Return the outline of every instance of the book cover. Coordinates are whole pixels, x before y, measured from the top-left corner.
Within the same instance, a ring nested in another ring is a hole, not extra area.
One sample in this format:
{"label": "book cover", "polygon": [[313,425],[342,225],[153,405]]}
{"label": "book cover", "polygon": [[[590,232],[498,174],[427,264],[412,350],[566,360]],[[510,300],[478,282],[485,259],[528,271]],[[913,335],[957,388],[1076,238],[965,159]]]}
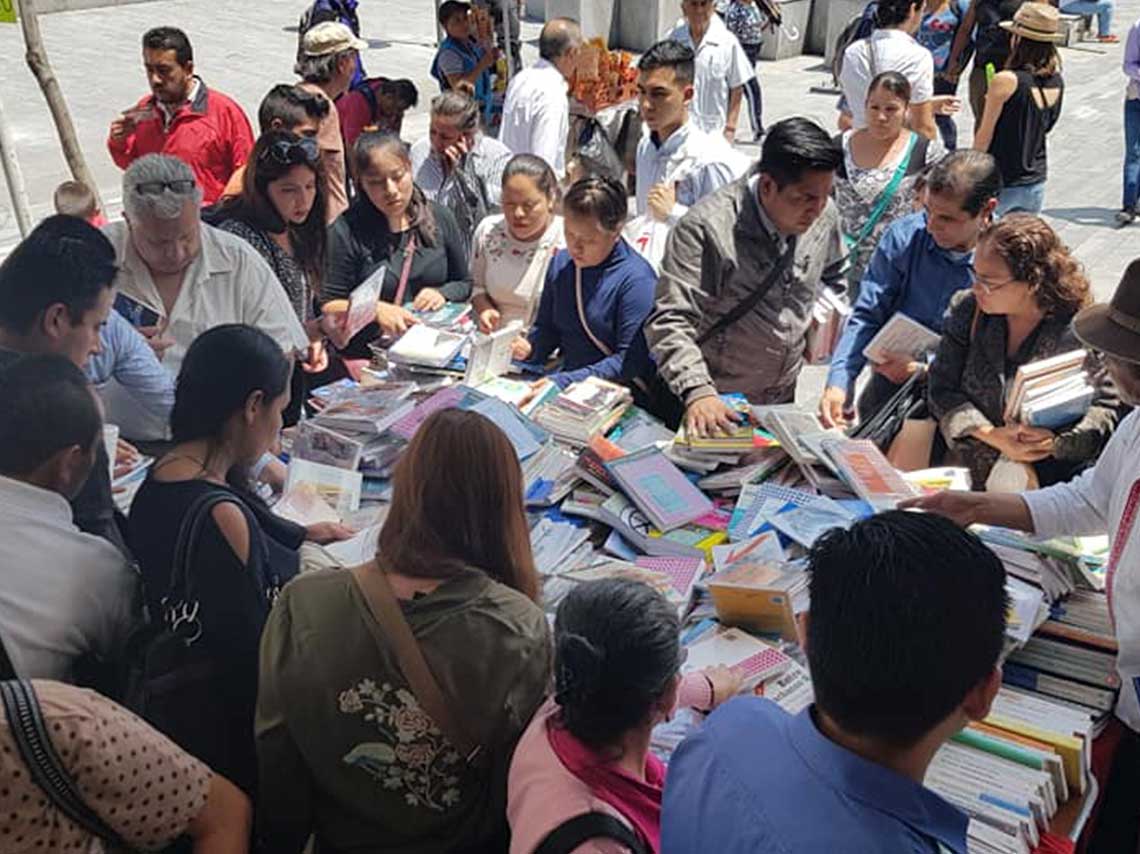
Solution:
{"label": "book cover", "polygon": [[741,626],[765,633],[778,634],[786,640],[797,641],[794,601],[798,589],[806,584],[806,575],[785,570],[779,563],[753,560],[731,566],[711,577],[708,582],[708,589],[719,619],[724,625]]}
{"label": "book cover", "polygon": [[324,427],[311,418],[299,422],[290,450],[290,456],[353,471],[359,467],[364,447],[362,443]]}
{"label": "book cover", "polygon": [[897,311],[877,332],[863,350],[863,354],[869,361],[878,364],[886,361],[888,353],[904,355],[916,360],[936,349],[940,341],[940,335],[917,321]]}
{"label": "book cover", "polygon": [[683,672],[688,673],[719,665],[723,665],[739,672],[742,677],[742,691],[752,691],[758,683],[778,675],[788,669],[793,661],[780,650],[738,629],[729,628],[705,638],[687,647],[688,656],[682,668]]}
{"label": "book cover", "polygon": [[703,558],[674,556],[639,556],[634,560],[637,566],[660,573],[668,577],[677,593],[687,601],[692,594],[695,585],[705,571],[706,564]]}
{"label": "book cover", "polygon": [[675,466],[657,448],[646,448],[605,463],[607,468],[630,498],[646,515],[660,532],[667,532],[691,522],[714,509],[712,502]]}
{"label": "book cover", "polygon": [[285,487],[286,492],[301,484],[309,484],[324,501],[342,518],[359,509],[362,486],[362,474],[358,471],[351,471],[302,459],[294,458],[288,463]]}
{"label": "book cover", "polygon": [[746,484],[742,486],[727,529],[729,539],[735,542],[743,541],[759,533],[775,514],[794,507],[808,505],[819,497],[804,491],[766,482],[759,484]]}
{"label": "book cover", "polygon": [[388,359],[394,362],[440,368],[447,367],[458,354],[466,339],[463,335],[452,333],[422,324],[417,324],[408,329],[388,350]]}
{"label": "book cover", "polygon": [[833,500],[821,496],[809,505],[801,506],[772,516],[770,522],[779,531],[809,549],[820,536],[837,527],[848,528],[854,523],[855,518]]}
{"label": "book cover", "polygon": [[347,339],[353,338],[370,324],[376,322],[377,304],[380,300],[384,282],[387,274],[387,265],[383,264],[350,293],[348,308],[343,317],[342,328]]}
{"label": "book cover", "polygon": [[509,371],[511,363],[511,346],[521,327],[515,323],[489,334],[476,333],[472,338],[464,381],[467,385],[478,386],[492,379],[500,377]]}
{"label": "book cover", "polygon": [[865,439],[846,439],[826,438],[821,441],[821,447],[850,487],[877,511],[892,509],[901,501],[915,496],[917,492],[900,474],[872,441]]}

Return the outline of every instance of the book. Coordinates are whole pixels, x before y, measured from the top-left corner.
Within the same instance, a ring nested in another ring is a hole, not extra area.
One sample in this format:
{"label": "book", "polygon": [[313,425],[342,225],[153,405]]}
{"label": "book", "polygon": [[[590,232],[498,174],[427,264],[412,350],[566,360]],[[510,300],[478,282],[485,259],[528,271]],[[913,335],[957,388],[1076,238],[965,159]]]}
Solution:
{"label": "book", "polygon": [[390,431],[406,439],[410,440],[423,422],[437,411],[449,408],[458,408],[462,403],[471,406],[486,397],[481,392],[461,385],[452,385],[441,388],[430,396],[417,404],[401,418],[392,423]]}
{"label": "book", "polygon": [[310,485],[325,503],[334,510],[342,518],[359,509],[362,486],[362,474],[357,471],[351,471],[302,459],[292,458],[288,464],[285,487],[285,493],[300,484]]}
{"label": "book", "polygon": [[721,394],[720,399],[737,417],[736,426],[725,432],[715,432],[711,435],[703,436],[689,433],[684,423],[680,424],[674,439],[677,444],[700,450],[733,450],[748,451],[753,448],[753,429],[751,405],[742,394]]}
{"label": "book", "polygon": [[579,477],[605,494],[610,495],[621,489],[621,485],[607,467],[607,463],[624,456],[625,452],[611,441],[599,435],[591,438],[587,445],[579,454],[575,464],[575,469]]}
{"label": "book", "polygon": [[431,368],[444,368],[449,366],[458,354],[466,340],[465,336],[422,324],[416,324],[409,329],[388,349],[387,356],[390,363],[425,366]]}
{"label": "book", "polygon": [[743,542],[723,544],[712,548],[714,568],[718,574],[739,566],[782,562],[786,557],[777,535],[770,530]]}
{"label": "book", "polygon": [[739,561],[708,579],[708,589],[719,619],[724,625],[741,626],[768,634],[778,634],[786,640],[797,641],[796,615],[806,610],[808,577],[806,573],[789,570],[781,562],[757,559]]}
{"label": "book", "polygon": [[607,438],[624,451],[631,452],[651,445],[658,446],[672,441],[674,434],[662,422],[639,407],[630,406],[608,434]]}
{"label": "book", "polygon": [[876,445],[868,439],[824,438],[821,443],[822,450],[834,464],[845,482],[877,511],[892,509],[902,500],[913,497],[918,493],[890,463]]}
{"label": "book", "polygon": [[669,578],[670,582],[679,595],[687,601],[691,597],[696,584],[704,573],[707,565],[703,558],[674,556],[637,556],[634,562],[638,567],[660,573]]}
{"label": "book", "polygon": [[1084,349],[1076,349],[1064,353],[1022,365],[1016,371],[1013,382],[1007,393],[1004,420],[1010,422],[1018,420],[1022,405],[1027,394],[1031,396],[1039,395],[1042,389],[1064,382],[1082,373],[1087,354]]}
{"label": "book", "polygon": [[727,530],[729,539],[735,542],[745,541],[763,530],[771,517],[780,512],[796,506],[804,506],[814,501],[818,496],[804,491],[766,482],[759,484],[744,484],[738,497]]}
{"label": "book", "polygon": [[693,521],[713,509],[713,503],[691,481],[656,448],[646,448],[606,462],[606,467],[626,494],[660,531],[667,532]]}
{"label": "book", "polygon": [[546,432],[520,414],[517,409],[495,398],[483,398],[467,408],[485,417],[501,429],[511,443],[520,461],[524,461],[537,452],[549,436]]}
{"label": "book", "polygon": [[414,388],[413,384],[400,382],[390,382],[367,387],[361,386],[343,390],[324,407],[312,420],[315,424],[333,431],[375,435],[383,432],[412,410],[413,404],[409,397]]}
{"label": "book", "polygon": [[465,385],[478,386],[492,379],[500,377],[508,372],[511,366],[512,342],[520,334],[521,324],[515,322],[502,329],[488,334],[477,333],[472,337],[464,379]]}
{"label": "book", "polygon": [[348,308],[343,315],[342,331],[346,339],[351,339],[372,323],[376,322],[377,305],[380,300],[387,272],[387,265],[383,264],[350,293]]}
{"label": "book", "polygon": [[722,543],[726,538],[725,532],[699,526],[695,524],[683,526],[667,533],[654,529],[649,519],[620,492],[606,498],[598,509],[599,520],[612,528],[639,550],[653,556],[677,555],[702,558],[711,561],[711,548]]}
{"label": "book", "polygon": [[330,544],[324,547],[326,552],[330,555],[342,566],[349,567],[356,566],[369,562],[376,556],[381,525],[377,524],[360,531],[350,539]]}
{"label": "book", "polygon": [[573,384],[553,397],[534,412],[534,420],[558,439],[572,445],[583,446],[595,435],[607,433],[621,418],[632,401],[631,391],[623,386],[593,377],[589,377],[585,380]]}
{"label": "book", "polygon": [[1078,387],[1057,392],[1032,403],[1024,404],[1021,411],[1021,419],[1023,423],[1033,427],[1056,431],[1080,421],[1087,413],[1095,396],[1095,389],[1086,382]]}
{"label": "book", "polygon": [[844,528],[850,527],[856,518],[836,502],[824,496],[820,496],[810,504],[794,508],[770,517],[771,524],[779,531],[809,549],[823,534],[837,527]]}
{"label": "book", "polygon": [[740,465],[730,466],[698,480],[698,486],[705,491],[729,494],[738,494],[746,484],[762,481],[784,466],[790,458],[779,447],[761,449],[748,455]]}
{"label": "book", "polygon": [[584,582],[610,578],[622,578],[641,582],[657,590],[682,616],[688,608],[692,590],[683,592],[678,589],[670,575],[652,568],[642,566],[623,560],[608,560],[567,573],[566,577],[576,582]]}
{"label": "book", "polygon": [[341,517],[322,496],[316,485],[309,483],[296,483],[292,488],[288,488],[271,508],[277,516],[303,526],[324,522],[341,522]]}
{"label": "book", "polygon": [[323,426],[314,419],[305,419],[298,424],[290,450],[290,456],[353,471],[358,468],[362,457],[364,445],[359,441],[336,432]]}
{"label": "book", "polygon": [[810,465],[818,462],[818,458],[799,442],[799,437],[803,435],[824,432],[825,428],[815,413],[801,409],[793,404],[784,404],[769,406],[753,406],[753,413],[763,426],[769,429],[779,442],[781,446],[796,463],[802,465]]}
{"label": "book", "polygon": [[778,675],[788,669],[793,662],[784,652],[736,628],[729,628],[702,639],[687,647],[688,655],[682,669],[683,673],[694,672],[719,665],[726,666],[738,672],[742,678],[742,691],[751,691],[761,682]]}
{"label": "book", "polygon": [[940,341],[940,335],[901,312],[895,312],[879,330],[863,349],[863,355],[870,361],[879,365],[887,360],[887,353],[893,353],[908,356],[913,360],[918,360],[927,353],[937,348]]}

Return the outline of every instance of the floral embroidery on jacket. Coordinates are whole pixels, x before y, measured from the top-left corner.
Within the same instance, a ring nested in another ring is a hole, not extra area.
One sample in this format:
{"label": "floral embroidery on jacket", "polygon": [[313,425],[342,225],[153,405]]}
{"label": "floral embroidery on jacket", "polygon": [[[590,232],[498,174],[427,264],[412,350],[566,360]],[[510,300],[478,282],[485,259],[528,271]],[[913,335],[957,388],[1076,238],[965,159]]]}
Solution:
{"label": "floral embroidery on jacket", "polygon": [[363,719],[377,728],[382,741],[358,744],[342,758],[344,762],[367,773],[386,790],[403,790],[406,805],[442,812],[458,803],[462,797],[459,785],[463,764],[461,756],[437,728],[409,690],[386,683],[378,685],[371,679],[362,679],[358,685],[340,693],[338,703],[341,713],[353,715],[363,713]]}

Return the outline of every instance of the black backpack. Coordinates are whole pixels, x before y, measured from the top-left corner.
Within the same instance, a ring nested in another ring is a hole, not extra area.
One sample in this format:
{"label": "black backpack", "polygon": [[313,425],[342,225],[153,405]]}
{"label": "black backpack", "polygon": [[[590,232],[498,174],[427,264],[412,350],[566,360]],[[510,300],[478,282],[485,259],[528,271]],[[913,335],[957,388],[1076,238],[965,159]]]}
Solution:
{"label": "black backpack", "polygon": [[835,85],[839,85],[845,51],[850,45],[859,40],[869,37],[874,31],[876,27],[875,18],[877,11],[878,4],[877,0],[871,0],[861,14],[850,21],[837,38],[831,63],[831,70]]}

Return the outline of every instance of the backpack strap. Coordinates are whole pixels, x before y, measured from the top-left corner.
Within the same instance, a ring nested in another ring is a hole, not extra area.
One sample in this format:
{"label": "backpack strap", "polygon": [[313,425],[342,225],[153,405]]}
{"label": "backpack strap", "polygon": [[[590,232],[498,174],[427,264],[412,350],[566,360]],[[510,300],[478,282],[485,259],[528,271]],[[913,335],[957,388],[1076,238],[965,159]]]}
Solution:
{"label": "backpack strap", "polygon": [[84,801],[75,782],[60,760],[47,732],[40,705],[30,682],[19,680],[10,680],[0,683],[0,692],[10,731],[31,778],[57,808],[73,822],[116,849],[129,849],[118,834],[105,823]]}
{"label": "backpack strap", "polygon": [[780,278],[790,267],[794,258],[797,240],[793,237],[788,239],[788,248],[780,259],[771,269],[761,284],[697,338],[697,345],[701,346],[716,335],[734,324],[751,311],[766,295]]}
{"label": "backpack strap", "polygon": [[551,831],[535,848],[533,854],[570,854],[585,842],[596,839],[607,839],[615,841],[629,849],[634,854],[650,854],[650,849],[630,827],[611,814],[596,811],[581,814],[566,821]]}
{"label": "backpack strap", "polygon": [[0,639],[0,680],[9,680],[16,679],[17,675],[8,653],[3,643],[2,637]]}

